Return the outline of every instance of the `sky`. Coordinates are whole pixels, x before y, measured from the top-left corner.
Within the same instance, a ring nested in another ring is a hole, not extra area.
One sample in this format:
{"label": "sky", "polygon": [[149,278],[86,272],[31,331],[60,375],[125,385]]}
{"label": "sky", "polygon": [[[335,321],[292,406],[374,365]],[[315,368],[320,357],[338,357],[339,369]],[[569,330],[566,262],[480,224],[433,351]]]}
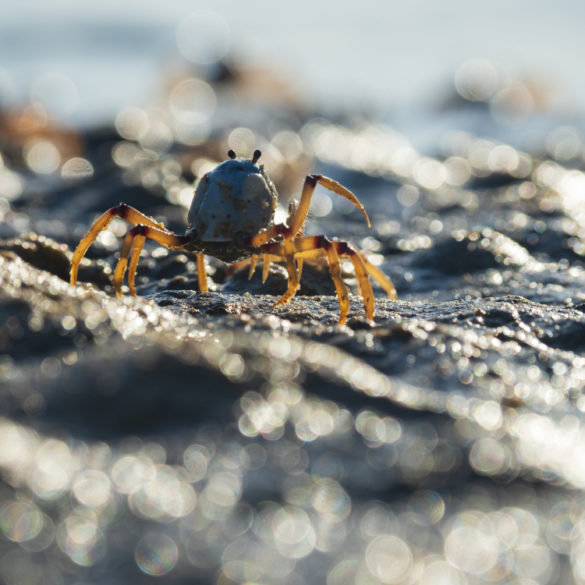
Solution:
{"label": "sky", "polygon": [[71,0],[26,0],[0,3],[0,98],[7,102],[34,93],[51,93],[51,78],[64,80],[75,88],[63,97],[60,115],[76,118],[107,116],[124,105],[141,104],[152,95],[167,67],[182,53],[185,57],[205,59],[224,54],[269,65],[297,84],[310,100],[337,105],[363,103],[381,108],[401,108],[432,98],[450,83],[457,68],[469,58],[492,60],[512,75],[535,77],[548,86],[560,107],[582,110],[585,103],[585,77],[581,73],[585,42],[582,27],[585,20],[585,3],[575,0],[544,1],[540,0],[492,0],[483,3],[471,0],[349,1],[296,0],[290,3],[249,0],[217,0],[205,3],[191,0],[139,1],[109,0],[87,3]]}

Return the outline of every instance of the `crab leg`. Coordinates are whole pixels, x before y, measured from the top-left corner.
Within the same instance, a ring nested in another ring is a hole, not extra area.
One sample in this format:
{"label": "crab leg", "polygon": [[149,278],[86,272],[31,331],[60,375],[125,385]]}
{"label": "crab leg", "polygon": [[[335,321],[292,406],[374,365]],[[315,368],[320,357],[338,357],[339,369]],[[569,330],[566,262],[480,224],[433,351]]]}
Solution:
{"label": "crab leg", "polygon": [[[364,293],[371,291],[371,286],[369,282],[369,275],[384,289],[390,299],[395,300],[398,298],[396,290],[391,280],[377,267],[369,262],[361,252],[346,242],[340,241],[333,241],[332,243],[335,247],[337,252],[340,257],[348,257],[352,262],[364,301],[366,296]],[[295,254],[297,258],[308,258],[322,256],[321,252],[313,254],[312,255],[310,250]]]}
{"label": "crab leg", "polygon": [[[128,259],[130,255],[130,263],[128,269],[128,283],[132,296],[136,296],[134,284],[139,257],[147,237],[169,248],[175,250],[182,249],[189,240],[188,236],[178,236],[164,229],[145,225],[137,225],[130,230],[126,236],[124,242],[119,259],[114,271],[113,282],[117,297],[121,295],[121,288],[128,264]],[[201,288],[201,280],[207,281],[199,275]],[[199,267],[199,257],[198,259],[198,269]]]}
{"label": "crab leg", "polygon": [[134,240],[128,270],[128,285],[132,296],[136,296],[135,283],[135,277],[140,256],[146,240],[145,236],[141,235],[137,235]]}
{"label": "crab leg", "polygon": [[[367,319],[373,319],[374,307],[374,296],[369,277],[371,276],[385,291],[390,299],[395,300],[398,298],[396,290],[391,280],[377,267],[369,262],[362,253],[346,242],[340,241],[333,241],[332,243],[335,247],[339,256],[349,258],[353,264],[361,294],[363,298]],[[310,257],[307,252],[303,252],[300,256],[305,258]]]}
{"label": "crab leg", "polygon": [[341,270],[338,255],[334,245],[324,236],[319,236],[319,247],[324,247],[327,254],[330,272],[334,284],[336,289],[340,308],[339,323],[341,325],[345,323],[350,306],[349,301],[349,296],[347,288],[341,277]]}
{"label": "crab leg", "polygon": [[263,258],[262,283],[264,284],[266,281],[268,277],[272,260],[270,256],[266,254],[262,256],[264,257]]}
{"label": "crab leg", "polygon": [[208,292],[207,274],[205,264],[204,254],[200,253],[196,253],[196,260],[198,280],[198,287],[201,292]]}
{"label": "crab leg", "polygon": [[270,266],[272,261],[278,261],[282,260],[282,255],[277,256],[264,253],[252,256],[243,260],[232,263],[229,267],[227,272],[228,276],[232,274],[237,270],[246,266],[249,266],[249,270],[248,279],[250,280],[253,276],[258,262],[261,261],[263,265],[262,272],[262,283],[266,282],[269,272]]}
{"label": "crab leg", "polygon": [[85,254],[91,245],[97,238],[100,232],[106,229],[114,218],[118,217],[127,221],[133,225],[137,225],[141,224],[146,226],[155,227],[168,233],[171,233],[161,224],[157,222],[152,218],[140,212],[127,204],[122,203],[105,212],[95,221],[86,235],[80,242],[73,254],[71,262],[70,282],[73,286],[77,283],[78,267]]}
{"label": "crab leg", "polygon": [[[349,296],[347,288],[341,277],[341,271],[337,246],[324,236],[309,236],[298,239],[294,242],[295,246],[295,257],[312,256],[315,251],[322,250],[327,256],[330,272],[338,297],[340,308],[339,324],[344,324],[346,320],[349,309]],[[370,296],[373,305],[373,293]]]}
{"label": "crab leg", "polygon": [[[330,241],[324,236],[307,236],[294,241],[294,257],[298,262],[303,259],[327,256],[333,281],[335,285],[340,305],[340,324],[344,323],[350,306],[347,300],[346,288],[336,268],[335,256],[339,258],[346,257],[350,259],[354,268],[367,319],[371,321],[374,317],[375,305],[374,295],[370,280],[370,276],[384,288],[390,298],[397,299],[396,291],[393,284],[380,269],[373,265],[364,257],[362,253],[346,242],[340,241]],[[264,247],[265,253],[264,258],[278,259],[287,258],[282,244],[271,244]],[[289,289],[275,305],[284,304],[295,294],[300,285],[289,284]],[[300,276],[297,269],[297,276],[300,282]],[[289,278],[292,273],[289,268]],[[331,247],[335,253],[330,252]],[[336,264],[339,266],[339,259]]]}
{"label": "crab leg", "polygon": [[252,237],[251,242],[251,246],[260,246],[268,242],[277,236],[282,235],[285,240],[294,238],[303,227],[305,221],[308,213],[313,193],[318,182],[333,192],[342,196],[347,199],[360,209],[370,227],[370,222],[364,207],[356,196],[349,190],[334,180],[319,174],[314,174],[306,177],[298,206],[293,211],[288,220],[288,225],[282,224],[277,224]]}
{"label": "crab leg", "polygon": [[[189,238],[185,236],[177,236],[165,228],[163,224],[157,222],[152,218],[123,203],[110,209],[101,215],[93,224],[87,234],[81,241],[74,252],[71,262],[70,284],[75,285],[77,281],[79,265],[85,254],[100,232],[106,229],[113,219],[117,217],[124,219],[135,226],[126,236],[119,260],[114,271],[113,281],[117,296],[119,296],[126,271],[128,266],[128,284],[132,295],[136,296],[135,285],[135,277],[138,263],[146,238],[150,238],[170,249],[177,250],[183,249],[185,244],[189,243]],[[208,290],[204,256],[201,252],[196,254],[199,288],[203,292]]]}
{"label": "crab leg", "polygon": [[251,280],[253,275],[255,271],[258,260],[258,255],[253,255],[249,260],[250,265],[249,270],[248,280]]}
{"label": "crab leg", "polygon": [[[128,232],[125,238],[119,259],[114,270],[113,281],[116,296],[122,296],[121,290],[128,263],[128,257],[132,251],[130,265],[129,286],[132,296],[136,295],[134,287],[134,276],[132,273],[132,268],[136,269],[140,254],[146,238],[135,228]],[[130,287],[130,281],[132,281],[132,285]]]}
{"label": "crab leg", "polygon": [[[361,253],[345,242],[333,241],[332,243],[339,257],[349,257],[353,265],[364,306],[367,320],[373,320],[375,307],[374,295],[363,256]],[[306,242],[302,242],[302,247],[307,247],[306,251],[298,252],[297,257],[313,257],[323,255],[323,251],[319,248],[315,248],[315,242],[311,242],[307,237]]]}
{"label": "crab leg", "polygon": [[340,256],[348,256],[352,262],[356,276],[359,288],[363,301],[365,313],[368,320],[373,320],[374,316],[375,306],[374,295],[371,284],[365,264],[365,260],[360,252],[345,242],[332,242]]}
{"label": "crab leg", "polygon": [[295,248],[293,242],[290,240],[286,240],[278,246],[282,249],[282,256],[285,262],[289,278],[288,279],[288,289],[275,304],[274,307],[287,303],[296,293],[300,285],[300,281],[294,257]]}
{"label": "crab leg", "polygon": [[376,266],[372,264],[362,255],[362,259],[364,264],[367,271],[385,291],[388,297],[393,300],[397,300],[398,298],[397,292],[391,280],[386,276],[382,270]]}
{"label": "crab leg", "polygon": [[[347,288],[341,277],[339,258],[335,243],[330,241],[324,236],[310,236],[291,241],[286,241],[281,244],[270,244],[264,247],[263,251],[271,255],[282,257],[286,263],[289,278],[288,289],[280,299],[273,306],[278,306],[286,303],[295,295],[300,286],[299,275],[296,262],[299,258],[313,257],[319,255],[327,255],[329,269],[338,297],[340,308],[339,324],[345,323],[349,309],[349,296]],[[373,304],[373,295],[370,296]]]}

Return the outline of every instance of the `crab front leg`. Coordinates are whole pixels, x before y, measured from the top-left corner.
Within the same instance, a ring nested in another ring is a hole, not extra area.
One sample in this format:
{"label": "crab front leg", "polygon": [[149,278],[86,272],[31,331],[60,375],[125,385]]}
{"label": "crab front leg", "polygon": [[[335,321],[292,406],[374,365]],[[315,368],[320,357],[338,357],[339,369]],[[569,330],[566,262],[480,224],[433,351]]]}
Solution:
{"label": "crab front leg", "polygon": [[85,237],[81,240],[73,254],[71,261],[70,283],[74,286],[77,282],[78,270],[79,265],[85,254],[91,245],[97,238],[100,232],[106,229],[114,218],[118,217],[127,221],[133,225],[141,224],[165,230],[163,225],[157,222],[152,218],[144,214],[127,204],[122,203],[117,206],[113,207],[102,214],[92,225]]}
{"label": "crab front leg", "polygon": [[[281,243],[267,244],[261,247],[262,252],[261,254],[263,262],[262,280],[263,284],[267,279],[271,262],[276,261],[284,261],[288,272],[288,286],[287,290],[281,298],[276,302],[274,306],[278,306],[287,302],[295,295],[300,285],[300,275],[295,262],[295,252],[294,243],[290,240],[286,240]],[[235,266],[240,267],[250,263],[250,258],[231,266],[232,269]],[[253,266],[255,267],[257,256],[252,258]],[[248,275],[251,278],[253,271]]]}
{"label": "crab front leg", "polygon": [[[286,264],[289,277],[289,285],[288,289],[276,305],[284,304],[295,294],[299,287],[300,271],[302,271],[302,258],[298,257],[298,265],[295,265],[295,255],[298,251],[294,245],[290,245],[297,235],[304,232],[304,226],[310,206],[313,194],[317,184],[321,184],[331,191],[342,196],[354,204],[363,214],[368,225],[371,225],[365,209],[357,197],[349,190],[336,181],[319,174],[313,174],[306,177],[298,205],[294,205],[289,208],[290,212],[287,224],[276,224],[251,238],[251,245],[255,247],[263,246],[276,237],[282,236],[284,240],[280,252]],[[345,316],[349,308],[349,300],[343,301],[347,296],[347,290],[340,276],[340,268],[338,277],[336,267],[339,267],[339,260],[334,246],[325,237],[323,247],[328,257],[331,274],[339,297],[341,314],[345,310],[345,315],[340,315],[340,323],[345,322]]]}
{"label": "crab front leg", "polygon": [[388,297],[393,300],[397,300],[398,298],[397,292],[394,285],[390,279],[386,276],[382,270],[376,266],[372,264],[362,255],[361,256],[364,264],[368,274],[384,289]]}
{"label": "crab front leg", "polygon": [[371,225],[365,209],[356,196],[349,190],[334,180],[319,174],[314,174],[306,176],[300,200],[297,207],[293,209],[288,221],[288,225],[282,224],[277,224],[259,233],[251,238],[251,245],[255,247],[262,246],[276,237],[281,236],[286,240],[294,238],[303,227],[309,210],[311,201],[315,188],[318,183],[322,185],[331,191],[342,196],[347,199],[360,209],[366,220],[369,227]]}

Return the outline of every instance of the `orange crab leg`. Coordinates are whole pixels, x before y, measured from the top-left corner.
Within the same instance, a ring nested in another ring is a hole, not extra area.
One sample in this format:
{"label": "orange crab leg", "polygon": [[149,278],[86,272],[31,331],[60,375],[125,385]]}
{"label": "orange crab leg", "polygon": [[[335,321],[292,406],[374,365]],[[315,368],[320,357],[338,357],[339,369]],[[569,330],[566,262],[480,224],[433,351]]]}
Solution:
{"label": "orange crab leg", "polygon": [[339,323],[341,325],[345,323],[350,306],[349,301],[349,294],[346,286],[341,277],[341,271],[338,254],[333,244],[322,235],[319,239],[319,245],[324,246],[327,254],[330,272],[334,285],[336,289],[340,308]]}
{"label": "orange crab leg", "polygon": [[[391,280],[385,275],[383,271],[368,261],[361,252],[346,242],[340,241],[332,241],[340,257],[348,257],[352,262],[362,292],[366,282],[369,289],[369,280],[368,275],[372,277],[385,291],[390,299],[395,300],[398,298],[396,290]],[[323,254],[310,255],[307,251],[297,256],[304,258],[319,256]],[[359,277],[362,273],[362,268],[365,269],[364,277]]]}
{"label": "orange crab leg", "polygon": [[137,235],[134,240],[134,242],[130,259],[128,271],[128,285],[132,296],[136,296],[135,283],[135,278],[138,264],[140,256],[146,240],[145,236],[141,235]]}
{"label": "orange crab leg", "polygon": [[341,277],[339,258],[335,244],[323,236],[310,236],[291,241],[287,241],[277,244],[269,244],[262,250],[272,255],[282,257],[286,264],[289,277],[288,289],[280,299],[273,306],[279,306],[289,301],[296,293],[300,285],[299,276],[295,260],[299,258],[310,257],[323,254],[327,256],[330,273],[337,293],[340,309],[339,324],[345,323],[349,309],[349,295],[346,286]]}
{"label": "orange crab leg", "polygon": [[200,253],[196,253],[196,260],[197,268],[198,282],[199,290],[202,292],[208,292],[207,274],[205,264],[204,254]]}
{"label": "orange crab leg", "polygon": [[146,239],[149,238],[161,244],[170,249],[182,249],[189,240],[187,236],[178,236],[164,229],[157,227],[142,225],[137,225],[129,231],[125,238],[118,262],[114,271],[113,282],[117,297],[121,295],[121,289],[128,262],[128,258],[130,255],[130,261],[128,275],[128,282],[131,294],[136,297],[136,293],[134,285],[138,261]]}
{"label": "orange crab leg", "polygon": [[249,267],[249,272],[248,279],[251,279],[255,271],[258,261],[262,261],[263,265],[262,272],[262,283],[265,283],[269,274],[270,265],[272,261],[278,261],[282,260],[282,256],[271,255],[264,253],[252,256],[243,260],[232,263],[228,269],[227,274],[233,274],[235,271],[248,265]]}
{"label": "orange crab leg", "polygon": [[[333,241],[332,243],[336,250],[339,257],[349,257],[352,262],[358,283],[360,294],[362,298],[367,319],[373,320],[375,307],[374,295],[364,262],[363,256],[357,251],[344,242]],[[315,258],[325,256],[325,251],[318,248],[316,249],[310,249],[300,252],[295,255],[296,258]]]}
{"label": "orange crab leg", "polygon": [[370,222],[364,207],[356,196],[349,190],[334,180],[319,174],[314,174],[306,177],[298,206],[293,211],[288,221],[289,225],[281,224],[277,224],[258,234],[252,237],[251,242],[251,246],[260,246],[268,242],[277,236],[282,235],[285,240],[293,238],[303,228],[309,209],[313,193],[318,182],[333,192],[342,196],[347,199],[360,209],[370,227]]}
{"label": "orange crab leg", "polygon": [[340,308],[339,324],[344,324],[346,320],[349,309],[349,297],[347,288],[341,277],[341,271],[338,252],[335,243],[330,241],[324,236],[306,236],[295,241],[295,251],[297,256],[303,256],[303,252],[311,252],[317,249],[322,250],[327,256],[330,272],[338,297]]}
{"label": "orange crab leg", "polygon": [[[189,241],[188,236],[178,236],[166,229],[163,224],[157,222],[152,218],[123,203],[110,209],[101,215],[93,224],[87,234],[81,241],[74,252],[71,262],[70,284],[75,285],[77,281],[79,265],[85,254],[100,232],[106,229],[113,219],[117,217],[124,219],[135,226],[126,236],[119,260],[114,271],[113,282],[117,296],[121,295],[121,289],[125,273],[128,266],[128,284],[132,295],[136,296],[135,285],[135,278],[140,255],[147,237],[152,239],[170,249],[177,250],[183,249]],[[208,290],[207,280],[204,257],[203,253],[196,253],[199,289],[204,292]]]}
{"label": "orange crab leg", "polygon": [[249,270],[248,280],[251,280],[253,275],[255,271],[258,260],[258,255],[253,255],[249,260],[250,265]]}
{"label": "orange crab leg", "polygon": [[294,257],[295,250],[293,242],[290,240],[286,240],[278,246],[282,251],[282,256],[285,262],[289,278],[288,279],[288,289],[275,304],[275,307],[286,303],[295,295],[300,285],[300,281]]}
{"label": "orange crab leg", "polygon": [[78,267],[85,254],[91,245],[97,238],[100,232],[106,229],[114,218],[118,217],[127,221],[133,225],[141,224],[146,226],[155,227],[170,233],[163,225],[157,222],[152,218],[140,212],[127,204],[122,203],[105,212],[95,221],[86,235],[80,242],[73,254],[71,262],[70,282],[73,286],[77,283]]}
{"label": "orange crab leg", "polygon": [[363,300],[367,320],[373,320],[374,316],[375,306],[374,295],[368,274],[365,264],[365,260],[360,252],[345,242],[332,242],[340,256],[345,256],[349,257],[353,265],[361,295]]}
{"label": "orange crab leg", "polygon": [[[390,279],[378,268],[365,259],[362,253],[346,242],[340,241],[329,241],[325,236],[307,236],[294,241],[294,257],[298,262],[303,259],[327,256],[333,281],[335,285],[340,305],[340,324],[344,324],[347,313],[344,294],[345,286],[340,275],[336,273],[334,254],[328,251],[329,246],[333,248],[338,258],[345,257],[350,259],[354,268],[367,319],[372,321],[375,310],[375,299],[369,276],[376,280],[385,290],[390,298],[397,299],[396,291]],[[263,247],[268,253],[263,254],[264,258],[281,259],[286,258],[282,244],[272,244]],[[290,294],[292,286],[276,304],[280,305],[289,300],[295,293],[299,286]]]}
{"label": "orange crab leg", "polygon": [[365,267],[367,271],[374,279],[386,292],[388,297],[393,300],[397,300],[398,298],[397,292],[394,285],[391,280],[387,277],[381,269],[376,266],[372,264],[362,255],[362,259],[364,263]]}
{"label": "orange crab leg", "polygon": [[263,285],[265,283],[268,277],[270,269],[270,267],[272,259],[269,255],[265,254],[263,256],[263,262],[262,281]]}

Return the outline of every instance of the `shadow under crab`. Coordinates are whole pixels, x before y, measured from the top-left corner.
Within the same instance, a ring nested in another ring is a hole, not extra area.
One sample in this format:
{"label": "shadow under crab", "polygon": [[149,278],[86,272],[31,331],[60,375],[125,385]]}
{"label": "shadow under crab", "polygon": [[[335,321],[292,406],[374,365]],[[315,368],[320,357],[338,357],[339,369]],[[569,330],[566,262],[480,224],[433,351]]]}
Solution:
{"label": "shadow under crab", "polygon": [[252,274],[259,259],[263,260],[263,276],[267,275],[271,262],[284,262],[288,276],[287,290],[274,305],[279,306],[290,300],[299,288],[304,259],[326,257],[339,302],[339,323],[344,325],[350,308],[348,290],[341,277],[340,258],[350,258],[355,271],[367,319],[373,319],[375,306],[370,276],[380,285],[391,299],[397,299],[396,291],[390,279],[379,269],[368,261],[362,253],[346,241],[330,240],[324,235],[304,236],[305,224],[313,193],[318,183],[357,206],[370,226],[370,222],[364,207],[353,193],[336,181],[319,174],[308,175],[305,179],[299,202],[291,205],[286,223],[274,223],[274,214],[278,201],[278,194],[263,166],[257,163],[262,153],[257,149],[250,160],[236,155],[231,149],[227,159],[202,177],[196,189],[188,215],[188,227],[185,235],[178,235],[166,229],[164,225],[126,204],[121,203],[102,214],[93,224],[74,252],[71,263],[70,283],[76,285],[79,264],[90,246],[115,217],[123,218],[134,226],[126,235],[118,262],[114,271],[113,282],[117,296],[122,295],[122,285],[127,270],[129,288],[132,295],[136,295],[135,280],[138,262],[147,237],[172,250],[193,252],[196,256],[199,291],[208,291],[204,255],[210,255],[226,262],[249,262]]}

